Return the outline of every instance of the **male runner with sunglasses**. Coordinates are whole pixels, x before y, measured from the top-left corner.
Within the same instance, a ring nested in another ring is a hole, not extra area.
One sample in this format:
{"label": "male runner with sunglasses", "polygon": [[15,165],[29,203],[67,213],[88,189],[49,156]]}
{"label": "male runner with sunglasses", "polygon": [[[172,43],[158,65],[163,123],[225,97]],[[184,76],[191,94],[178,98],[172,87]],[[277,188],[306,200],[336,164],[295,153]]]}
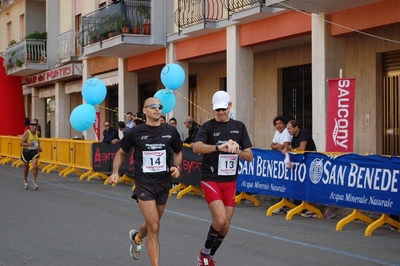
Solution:
{"label": "male runner with sunglasses", "polygon": [[159,99],[152,97],[145,100],[143,111],[147,118],[145,123],[136,126],[129,130],[121,142],[121,147],[115,156],[113,164],[113,171],[109,179],[110,184],[118,181],[118,171],[127,153],[133,148],[134,150],[134,162],[136,191],[133,197],[137,199],[141,211],[145,219],[138,231],[132,230],[128,233],[131,241],[131,255],[133,259],[138,260],[140,255],[142,240],[147,236],[146,246],[150,260],[152,266],[159,266],[159,260],[160,250],[158,238],[160,225],[160,220],[165,208],[172,182],[171,177],[178,178],[180,174],[179,166],[182,161],[182,142],[176,128],[168,124],[160,124],[161,111],[163,107]]}
{"label": "male runner with sunglasses", "polygon": [[204,247],[198,256],[198,266],[214,266],[213,256],[221,244],[228,232],[233,214],[235,196],[236,192],[236,181],[238,170],[238,158],[248,161],[252,161],[253,155],[251,149],[252,145],[245,124],[236,120],[230,119],[229,115],[232,104],[229,94],[224,91],[218,91],[213,96],[212,101],[215,114],[215,118],[203,124],[197,133],[193,147],[193,152],[203,154],[201,181],[201,185],[206,200],[212,215],[212,223],[208,231]]}

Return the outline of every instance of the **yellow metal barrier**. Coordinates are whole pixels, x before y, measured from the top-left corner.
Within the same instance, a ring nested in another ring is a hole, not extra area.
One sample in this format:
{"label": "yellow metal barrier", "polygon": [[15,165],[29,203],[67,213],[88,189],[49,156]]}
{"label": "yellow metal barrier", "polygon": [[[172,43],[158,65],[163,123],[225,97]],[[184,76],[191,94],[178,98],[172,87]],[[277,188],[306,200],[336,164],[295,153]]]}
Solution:
{"label": "yellow metal barrier", "polygon": [[[80,175],[80,179],[95,173],[91,166],[91,151],[92,145],[95,141],[73,140],[70,147],[70,157],[71,159],[70,168],[64,172],[63,177],[65,177],[70,174],[75,172]],[[84,169],[88,172],[84,173],[78,169]]]}
{"label": "yellow metal barrier", "polygon": [[21,137],[14,136],[16,137],[11,136],[9,137],[10,143],[10,155],[8,160],[6,161],[8,162],[12,162],[12,166],[18,166],[24,163],[23,162],[20,158],[21,157],[22,147],[20,146],[21,138]]}
{"label": "yellow metal barrier", "polygon": [[10,155],[10,136],[0,136],[0,164],[4,165],[4,164],[8,162]]}
{"label": "yellow metal barrier", "polygon": [[46,173],[49,173],[54,170],[58,170],[59,172],[59,176],[62,176],[65,172],[71,168],[70,164],[71,164],[70,152],[71,146],[71,140],[67,139],[55,139],[55,141],[53,149],[52,156],[54,164],[50,167],[47,169]]}
{"label": "yellow metal barrier", "polygon": [[55,164],[55,160],[53,158],[53,150],[55,146],[55,139],[51,138],[40,138],[40,145],[42,149],[42,151],[40,154],[39,161],[39,165],[42,169],[42,172],[45,172],[51,167]]}

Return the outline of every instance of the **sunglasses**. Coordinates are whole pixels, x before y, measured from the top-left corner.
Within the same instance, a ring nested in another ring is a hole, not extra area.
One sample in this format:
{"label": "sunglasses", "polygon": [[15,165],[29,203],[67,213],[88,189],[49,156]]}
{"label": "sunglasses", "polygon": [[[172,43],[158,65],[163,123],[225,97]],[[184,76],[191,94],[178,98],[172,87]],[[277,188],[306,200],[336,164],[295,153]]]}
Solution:
{"label": "sunglasses", "polygon": [[30,124],[30,126],[37,126],[39,124]]}
{"label": "sunglasses", "polygon": [[110,125],[103,125],[106,127],[110,127]]}
{"label": "sunglasses", "polygon": [[163,105],[159,104],[151,104],[147,106],[145,106],[145,108],[149,108],[154,110],[158,108],[160,110],[164,109],[163,108]]}
{"label": "sunglasses", "polygon": [[215,109],[216,112],[225,111],[228,109],[226,108],[218,108],[220,109]]}

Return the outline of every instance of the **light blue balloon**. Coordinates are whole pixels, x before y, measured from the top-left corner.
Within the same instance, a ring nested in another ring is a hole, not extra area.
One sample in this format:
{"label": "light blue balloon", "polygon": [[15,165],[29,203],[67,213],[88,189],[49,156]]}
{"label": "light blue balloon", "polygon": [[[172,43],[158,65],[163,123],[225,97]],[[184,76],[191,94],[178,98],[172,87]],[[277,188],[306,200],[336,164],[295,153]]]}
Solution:
{"label": "light blue balloon", "polygon": [[162,69],[161,74],[161,80],[164,86],[168,89],[172,90],[176,90],[180,88],[183,84],[185,80],[185,73],[181,66],[177,64],[168,64]]}
{"label": "light blue balloon", "polygon": [[176,104],[176,100],[175,96],[173,92],[167,89],[164,89],[157,91],[154,96],[154,97],[159,99],[160,100],[162,105],[163,105],[162,114],[166,114],[173,110]]}
{"label": "light blue balloon", "polygon": [[72,111],[72,112],[70,116],[70,122],[71,126],[77,131],[81,131],[79,132],[85,131],[92,127],[96,119],[96,111],[93,105],[89,104],[82,104],[78,106]]}
{"label": "light blue balloon", "polygon": [[93,105],[97,105],[103,102],[106,97],[107,93],[107,89],[103,81],[97,78],[91,78],[87,80],[86,80],[82,87],[82,95],[85,101],[89,104]]}

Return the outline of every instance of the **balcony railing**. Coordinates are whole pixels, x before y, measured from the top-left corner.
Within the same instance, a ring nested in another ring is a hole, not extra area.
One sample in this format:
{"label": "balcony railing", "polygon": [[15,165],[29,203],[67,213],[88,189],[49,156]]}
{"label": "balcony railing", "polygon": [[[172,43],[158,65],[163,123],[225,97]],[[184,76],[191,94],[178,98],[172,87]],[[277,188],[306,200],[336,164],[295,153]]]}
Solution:
{"label": "balcony railing", "polygon": [[208,0],[178,0],[178,8],[175,12],[175,22],[179,28],[189,26],[196,23],[201,22],[205,22],[211,20],[220,20],[224,18],[224,12],[226,14],[224,4],[225,0],[206,1]]}
{"label": "balcony railing", "polygon": [[58,48],[57,50],[59,61],[67,60],[81,55],[78,42],[79,31],[73,30],[60,34],[58,37]]}
{"label": "balcony railing", "polygon": [[106,6],[87,15],[82,18],[82,27],[79,38],[82,47],[95,43],[114,36],[126,34],[141,34],[150,35],[151,33],[150,25],[151,1],[132,1],[127,0]]}
{"label": "balcony railing", "polygon": [[237,12],[242,11],[251,7],[260,6],[260,12],[265,4],[265,0],[178,0],[178,8],[175,12],[175,23],[178,27],[179,32],[181,32],[182,28],[190,26],[201,22],[204,23],[204,27],[206,28],[206,23],[210,21],[216,21],[224,19],[230,19],[231,14]]}
{"label": "balcony railing", "polygon": [[46,52],[46,39],[26,39],[22,41],[11,46],[6,49],[6,57],[4,63],[4,68],[8,71],[16,67],[20,67],[28,63],[47,63]]}

